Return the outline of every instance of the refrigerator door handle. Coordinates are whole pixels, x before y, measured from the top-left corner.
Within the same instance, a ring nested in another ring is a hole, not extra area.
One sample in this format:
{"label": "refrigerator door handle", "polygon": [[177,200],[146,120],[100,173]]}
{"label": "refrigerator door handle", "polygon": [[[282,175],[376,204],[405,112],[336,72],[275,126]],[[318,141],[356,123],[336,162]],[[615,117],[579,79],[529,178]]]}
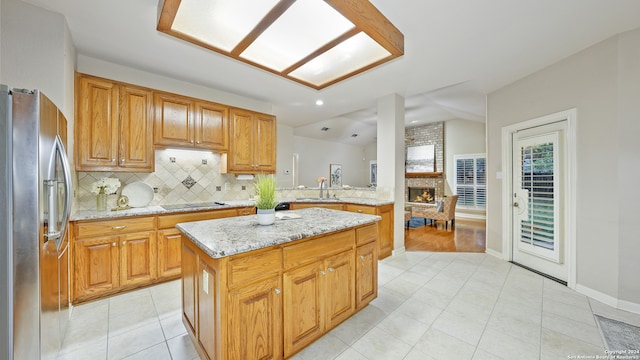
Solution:
{"label": "refrigerator door handle", "polygon": [[[54,147],[52,156],[53,162],[52,169],[55,169],[55,164],[58,153],[60,158],[64,180],[64,200],[63,215],[61,221],[61,225],[59,231],[57,228],[57,212],[58,206],[57,201],[56,180],[45,180],[44,184],[48,194],[48,230],[45,236],[49,240],[55,240],[60,239],[64,236],[67,229],[70,212],[71,200],[71,181],[70,168],[63,143],[60,137],[57,135],[54,141]],[[56,243],[62,243],[60,240]]]}
{"label": "refrigerator door handle", "polygon": [[71,201],[71,179],[70,168],[68,160],[66,151],[62,141],[58,134],[55,139],[55,146],[57,151],[59,151],[62,164],[63,175],[64,177],[65,201],[63,209],[64,210],[62,218],[62,222],[60,232],[60,237],[64,237],[67,230],[70,215]]}

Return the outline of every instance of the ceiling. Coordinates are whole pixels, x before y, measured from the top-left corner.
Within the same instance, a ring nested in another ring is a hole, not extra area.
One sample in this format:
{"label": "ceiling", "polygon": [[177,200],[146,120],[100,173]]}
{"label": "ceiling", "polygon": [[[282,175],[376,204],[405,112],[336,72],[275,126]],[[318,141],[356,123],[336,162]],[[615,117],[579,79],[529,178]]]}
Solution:
{"label": "ceiling", "polygon": [[[370,0],[405,36],[405,56],[319,91],[190,44],[156,31],[158,0],[120,0],[98,1],[76,0],[23,0],[62,14],[66,17],[78,53],[123,65],[271,103],[279,123],[293,126],[295,135],[348,143],[361,146],[373,142],[376,135],[376,99],[395,93],[405,97],[405,122],[407,126],[452,119],[485,120],[485,95],[529,74],[614,35],[640,26],[640,0],[464,0]],[[325,102],[323,106],[314,105],[319,98]]]}

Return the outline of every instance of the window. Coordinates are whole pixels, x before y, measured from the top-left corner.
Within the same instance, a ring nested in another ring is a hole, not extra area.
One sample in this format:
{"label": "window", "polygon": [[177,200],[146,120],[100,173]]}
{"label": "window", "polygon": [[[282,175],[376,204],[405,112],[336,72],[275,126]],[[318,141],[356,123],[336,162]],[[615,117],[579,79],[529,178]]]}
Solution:
{"label": "window", "polygon": [[454,186],[456,194],[459,196],[457,204],[461,206],[472,208],[485,208],[486,204],[486,154],[471,154],[469,155],[454,155],[455,169],[455,182]]}

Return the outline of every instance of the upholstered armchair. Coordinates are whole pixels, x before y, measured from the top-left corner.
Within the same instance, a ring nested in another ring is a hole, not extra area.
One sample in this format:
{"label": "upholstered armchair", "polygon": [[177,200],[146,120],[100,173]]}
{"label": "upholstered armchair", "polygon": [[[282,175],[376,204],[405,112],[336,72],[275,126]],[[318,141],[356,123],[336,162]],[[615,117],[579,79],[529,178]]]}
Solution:
{"label": "upholstered armchair", "polygon": [[412,216],[418,217],[422,217],[426,219],[431,219],[433,225],[437,220],[441,220],[445,221],[445,229],[448,229],[448,223],[451,222],[452,228],[455,224],[455,209],[458,199],[458,195],[451,195],[453,196],[448,196],[444,199],[442,211],[437,211],[436,207],[416,206],[412,206]]}

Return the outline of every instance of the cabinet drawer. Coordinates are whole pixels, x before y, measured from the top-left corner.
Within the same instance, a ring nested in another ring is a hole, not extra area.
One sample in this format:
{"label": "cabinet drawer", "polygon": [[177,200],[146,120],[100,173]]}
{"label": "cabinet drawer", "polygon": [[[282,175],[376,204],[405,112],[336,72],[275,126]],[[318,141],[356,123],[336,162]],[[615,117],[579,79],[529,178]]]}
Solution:
{"label": "cabinet drawer", "polygon": [[282,253],[281,249],[276,249],[274,250],[270,250],[258,254],[231,259],[229,262],[229,285],[232,286],[274,274],[276,274],[280,272],[282,268]]}
{"label": "cabinet drawer", "polygon": [[338,253],[351,249],[355,243],[355,230],[346,231],[298,244],[288,246],[283,249],[284,263],[285,269],[288,269]]}
{"label": "cabinet drawer", "polygon": [[361,213],[367,214],[376,215],[376,208],[374,207],[363,205],[347,204],[346,209],[347,211]]}
{"label": "cabinet drawer", "polygon": [[377,223],[356,229],[356,242],[358,246],[364,244],[375,241],[378,236],[378,228]]}
{"label": "cabinet drawer", "polygon": [[249,207],[241,208],[237,209],[237,216],[243,216],[256,214],[256,208],[252,206],[253,207]]}
{"label": "cabinet drawer", "polygon": [[179,223],[196,221],[214,219],[232,217],[236,216],[236,210],[232,209],[226,209],[224,210],[206,211],[198,212],[194,212],[184,213],[169,215],[163,215],[158,217],[158,228],[161,229],[168,228],[172,228]]}
{"label": "cabinet drawer", "polygon": [[155,228],[155,217],[137,217],[133,218],[103,221],[85,222],[80,222],[76,223],[76,233],[78,238],[94,236],[101,236],[114,235],[132,232],[154,230]]}

